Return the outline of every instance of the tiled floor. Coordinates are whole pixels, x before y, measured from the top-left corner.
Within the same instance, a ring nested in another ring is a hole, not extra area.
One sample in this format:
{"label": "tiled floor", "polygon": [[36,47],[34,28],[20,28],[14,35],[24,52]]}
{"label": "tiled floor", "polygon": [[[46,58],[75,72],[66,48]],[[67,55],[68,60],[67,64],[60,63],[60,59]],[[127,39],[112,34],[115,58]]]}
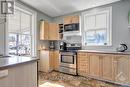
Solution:
{"label": "tiled floor", "polygon": [[122,87],[117,85],[116,85],[100,81],[99,81],[92,79],[82,77],[78,76],[74,76],[61,73],[57,72],[56,72],[52,71],[54,72],[48,73],[39,72],[39,80],[40,86],[38,87]]}

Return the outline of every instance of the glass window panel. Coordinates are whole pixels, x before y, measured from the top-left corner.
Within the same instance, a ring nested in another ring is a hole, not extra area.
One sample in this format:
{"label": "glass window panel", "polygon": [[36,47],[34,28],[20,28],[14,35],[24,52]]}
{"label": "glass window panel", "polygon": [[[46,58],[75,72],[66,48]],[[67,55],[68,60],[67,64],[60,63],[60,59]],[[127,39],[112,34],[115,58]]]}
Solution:
{"label": "glass window panel", "polygon": [[15,11],[15,14],[14,15],[10,15],[9,18],[8,22],[8,26],[9,30],[8,28],[9,32],[20,33],[20,11]]}
{"label": "glass window panel", "polygon": [[107,44],[106,31],[107,30],[97,30],[95,36],[96,40],[96,44],[101,45],[106,45]]}
{"label": "glass window panel", "polygon": [[85,33],[85,38],[86,36],[85,41],[85,43],[88,45],[93,45],[94,44],[96,40],[94,39],[96,39],[95,36],[95,31],[89,31]]}
{"label": "glass window panel", "polygon": [[85,34],[85,44],[88,45],[107,45],[106,31],[107,30],[97,30],[93,31],[87,31]]}
{"label": "glass window panel", "polygon": [[[21,33],[25,33],[26,31],[30,31],[30,30],[31,26],[30,28],[31,24],[30,22],[31,20],[31,15],[25,13],[21,13]],[[29,32],[29,34],[30,34],[30,33]]]}
{"label": "glass window panel", "polygon": [[17,42],[18,38],[17,34],[11,34],[10,32],[9,37],[9,54],[15,54],[16,56],[17,52],[17,50],[18,42],[17,44],[18,40]]}
{"label": "glass window panel", "polygon": [[19,45],[19,47],[18,54],[22,55],[26,55],[27,56],[31,55],[31,36],[27,35],[20,35],[20,41],[21,41]]}
{"label": "glass window panel", "polygon": [[32,48],[31,43],[31,38],[32,38],[30,33],[31,31],[31,15],[30,15],[18,10],[17,9],[14,16],[9,16],[9,24],[8,22],[9,30],[9,54],[15,55],[30,56],[31,56],[31,46]]}

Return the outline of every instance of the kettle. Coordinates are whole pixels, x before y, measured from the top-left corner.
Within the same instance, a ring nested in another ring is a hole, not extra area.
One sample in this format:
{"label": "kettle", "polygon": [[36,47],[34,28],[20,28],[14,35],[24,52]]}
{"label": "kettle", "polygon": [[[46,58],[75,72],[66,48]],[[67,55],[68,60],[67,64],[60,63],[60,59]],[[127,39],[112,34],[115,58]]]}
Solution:
{"label": "kettle", "polygon": [[115,49],[119,52],[125,52],[128,48],[126,44],[121,44]]}

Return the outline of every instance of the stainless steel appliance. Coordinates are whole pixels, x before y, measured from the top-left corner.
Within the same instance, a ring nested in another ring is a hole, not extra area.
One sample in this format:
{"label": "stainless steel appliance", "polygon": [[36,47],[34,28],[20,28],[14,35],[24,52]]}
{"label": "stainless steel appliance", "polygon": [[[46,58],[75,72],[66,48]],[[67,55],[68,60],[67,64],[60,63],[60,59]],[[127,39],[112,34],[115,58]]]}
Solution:
{"label": "stainless steel appliance", "polygon": [[68,24],[64,25],[64,32],[73,31],[79,31],[79,23],[74,23],[72,24]]}
{"label": "stainless steel appliance", "polygon": [[66,46],[67,46],[66,42],[60,42],[60,51],[65,51],[66,50]]}
{"label": "stainless steel appliance", "polygon": [[75,75],[77,75],[77,50],[81,49],[81,46],[77,46],[76,44],[67,44],[66,48],[67,49],[63,51],[63,49],[60,53],[60,66],[59,71],[65,73]]}
{"label": "stainless steel appliance", "polygon": [[60,55],[61,55],[60,60],[60,67],[59,71],[65,73],[72,74],[73,75],[77,75],[77,69],[76,71],[77,67],[77,56],[76,52],[61,52]]}

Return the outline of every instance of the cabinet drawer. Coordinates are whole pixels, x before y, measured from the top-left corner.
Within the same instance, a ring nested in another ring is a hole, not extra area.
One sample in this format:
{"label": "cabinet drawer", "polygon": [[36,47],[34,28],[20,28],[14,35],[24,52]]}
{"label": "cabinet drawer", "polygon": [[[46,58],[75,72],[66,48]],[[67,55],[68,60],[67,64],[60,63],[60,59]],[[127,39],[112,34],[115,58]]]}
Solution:
{"label": "cabinet drawer", "polygon": [[78,53],[78,56],[87,56],[87,53]]}

